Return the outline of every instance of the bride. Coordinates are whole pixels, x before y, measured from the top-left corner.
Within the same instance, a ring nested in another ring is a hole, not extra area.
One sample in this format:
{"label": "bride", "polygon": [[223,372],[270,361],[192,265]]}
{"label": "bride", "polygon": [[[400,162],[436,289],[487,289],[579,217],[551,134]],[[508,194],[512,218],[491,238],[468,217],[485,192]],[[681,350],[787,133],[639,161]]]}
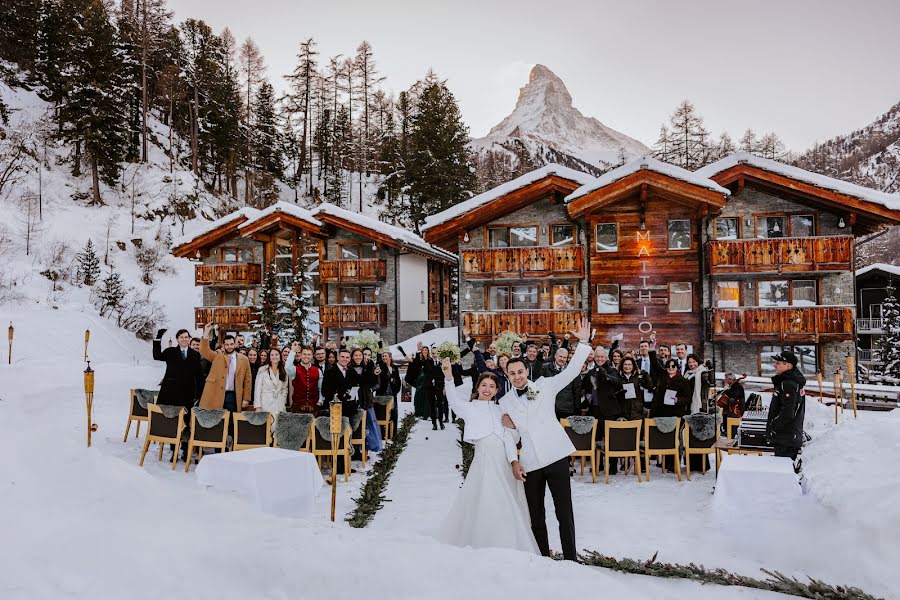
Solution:
{"label": "bride", "polygon": [[441,366],[445,379],[445,389],[450,408],[465,421],[464,440],[475,445],[475,454],[463,486],[443,522],[437,536],[440,541],[458,546],[509,548],[540,554],[532,532],[523,484],[515,479],[509,465],[517,460],[516,446],[518,435],[515,430],[504,428],[501,421],[501,412],[496,400],[500,383],[495,374],[483,372],[477,381],[476,392],[469,400],[465,399],[467,385],[455,388],[449,359],[443,359]]}

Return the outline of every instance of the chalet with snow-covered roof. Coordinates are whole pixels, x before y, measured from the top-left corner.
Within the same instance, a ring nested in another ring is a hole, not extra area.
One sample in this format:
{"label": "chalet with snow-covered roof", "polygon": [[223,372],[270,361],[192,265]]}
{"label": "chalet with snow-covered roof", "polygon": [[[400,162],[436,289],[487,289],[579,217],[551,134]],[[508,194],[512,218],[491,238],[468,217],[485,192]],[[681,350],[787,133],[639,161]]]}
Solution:
{"label": "chalet with snow-covered roof", "polygon": [[[287,202],[280,202],[264,210],[245,208],[209,224],[194,234],[176,241],[173,255],[195,260],[195,285],[203,287],[203,306],[195,308],[195,326],[199,328],[209,322],[219,323],[221,330],[251,332],[258,324],[257,297],[267,266],[273,264],[280,289],[308,296],[322,333],[331,340],[366,329],[378,331],[386,343],[394,343],[420,333],[426,325],[445,326],[451,318],[450,288],[451,270],[457,265],[455,256],[426,242],[420,237],[406,230],[327,203],[309,210]],[[306,269],[305,290],[294,290],[300,268]]]}
{"label": "chalet with snow-covered roof", "polygon": [[857,357],[860,364],[868,368],[881,369],[885,365],[882,350],[881,337],[885,333],[882,309],[885,300],[888,296],[888,287],[897,288],[900,284],[900,267],[883,263],[874,263],[856,271],[857,344]]}

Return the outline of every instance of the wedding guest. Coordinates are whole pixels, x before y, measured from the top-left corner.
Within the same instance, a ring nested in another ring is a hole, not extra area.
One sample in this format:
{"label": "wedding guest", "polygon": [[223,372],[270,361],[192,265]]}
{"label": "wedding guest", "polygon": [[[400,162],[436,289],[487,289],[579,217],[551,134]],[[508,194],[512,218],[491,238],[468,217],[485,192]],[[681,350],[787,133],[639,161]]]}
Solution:
{"label": "wedding guest", "polygon": [[219,409],[224,408],[233,412],[250,407],[250,398],[251,376],[249,363],[246,357],[236,352],[235,337],[229,334],[225,336],[223,342],[223,352],[215,352],[210,349],[207,337],[211,325],[207,325],[204,331],[204,337],[201,341],[200,354],[211,363],[210,373],[207,378],[200,404],[200,408]]}
{"label": "wedding guest", "polygon": [[265,367],[268,363],[268,355],[269,357],[268,349],[262,349],[259,354],[258,359],[259,357],[259,363],[260,367]]}
{"label": "wedding guest", "polygon": [[538,379],[541,375],[541,369],[544,363],[543,359],[539,355],[538,347],[534,344],[529,344],[526,351],[524,362],[529,375],[529,379],[533,381]]}
{"label": "wedding guest", "polygon": [[320,370],[320,372],[324,373],[324,370],[327,364],[327,350],[323,347],[320,346],[315,348],[314,355],[314,363]]}
{"label": "wedding guest", "polygon": [[378,375],[378,382],[376,390],[377,395],[382,396],[392,396],[394,401],[390,417],[393,422],[395,431],[398,425],[398,395],[402,389],[402,384],[400,376],[399,367],[394,363],[390,350],[384,350],[380,356],[380,371]]}
{"label": "wedding guest", "polygon": [[255,391],[257,375],[260,367],[259,354],[258,350],[252,346],[247,349],[246,354],[250,365],[251,373],[251,403],[255,398]]}
{"label": "wedding guest", "polygon": [[[197,393],[196,387],[197,379],[201,373],[200,354],[190,348],[191,334],[185,329],[179,330],[176,334],[177,346],[162,349],[161,345],[166,329],[159,329],[153,342],[152,351],[154,360],[166,362],[166,369],[161,382],[157,400],[157,404],[164,405],[181,406],[189,410],[194,404]],[[187,447],[185,442],[182,446],[182,459],[186,457]],[[172,450],[174,455],[175,449],[173,445]]]}
{"label": "wedding guest", "polygon": [[[618,372],[609,360],[605,349],[598,346],[595,350],[595,368],[590,371],[590,404],[589,411],[598,421],[598,437],[605,435],[605,420],[616,420],[624,416],[622,385]],[[618,461],[613,459],[610,463],[610,474],[616,474]]]}
{"label": "wedding guest", "polygon": [[[484,355],[480,349],[477,348],[473,350],[474,357],[473,366],[479,376],[484,373],[492,373],[497,379],[497,384],[501,395],[506,393],[509,388],[509,383],[504,369],[497,365],[493,359]],[[504,366],[508,362],[509,356],[503,352],[498,358],[502,361]]]}
{"label": "wedding guest", "polygon": [[[320,369],[313,362],[313,353],[311,347],[301,347],[300,343],[295,341],[292,345],[284,366],[289,382],[289,411],[293,413],[304,413],[315,414],[319,406],[323,405],[322,389],[324,377]],[[298,353],[300,357],[299,364],[294,364]]]}
{"label": "wedding guest", "polygon": [[687,368],[687,347],[685,343],[678,343],[675,348],[677,361],[679,366],[679,371],[683,376]]}
{"label": "wedding guest", "polygon": [[727,372],[724,376],[724,380],[725,390],[722,396],[723,416],[726,418],[741,418],[746,410],[746,397],[744,388],[733,372]]}
{"label": "wedding guest", "polygon": [[614,369],[619,370],[624,355],[621,349],[616,348],[612,350],[609,356],[609,359]]}
{"label": "wedding guest", "polygon": [[692,392],[692,398],[690,408],[690,414],[701,412],[710,412],[708,405],[708,401],[710,385],[705,375],[708,371],[707,367],[702,363],[702,359],[696,353],[690,353],[685,360],[686,369],[683,375],[691,384]]}
{"label": "wedding guest", "polygon": [[243,347],[244,349],[246,345],[246,341],[243,335],[238,335],[236,339],[236,346],[239,352]]}
{"label": "wedding guest", "polygon": [[276,349],[269,349],[269,363],[267,367],[260,370],[257,377],[253,406],[257,410],[269,412],[277,418],[278,413],[285,410],[288,399],[289,384],[285,366],[281,359],[281,353]]}
{"label": "wedding guest", "polygon": [[290,354],[291,348],[289,345],[285,345],[281,350],[281,358],[283,363],[287,362],[288,355]]}
{"label": "wedding guest", "polygon": [[[798,362],[797,356],[792,352],[784,351],[774,357],[776,374],[772,377],[773,393],[768,412],[767,429],[767,436],[775,451],[775,456],[792,458],[795,462],[804,441],[805,397],[804,390],[806,379],[796,366]],[[795,470],[799,472],[800,464],[796,463]]]}
{"label": "wedding guest", "polygon": [[622,383],[624,398],[624,419],[629,420],[643,419],[644,414],[644,392],[652,392],[653,384],[649,373],[641,370],[633,357],[627,356],[622,359],[619,372]]}
{"label": "wedding guest", "polygon": [[432,414],[432,406],[436,404],[435,399],[435,390],[436,372],[440,372],[431,356],[430,348],[418,342],[417,347],[418,351],[407,370],[405,382],[415,388],[414,403],[414,413],[417,418],[425,419],[432,418],[434,429],[437,429],[437,413]]}
{"label": "wedding guest", "polygon": [[679,417],[689,414],[691,399],[691,384],[680,373],[677,359],[669,358],[665,364],[666,375],[657,384],[651,409],[650,417]]}

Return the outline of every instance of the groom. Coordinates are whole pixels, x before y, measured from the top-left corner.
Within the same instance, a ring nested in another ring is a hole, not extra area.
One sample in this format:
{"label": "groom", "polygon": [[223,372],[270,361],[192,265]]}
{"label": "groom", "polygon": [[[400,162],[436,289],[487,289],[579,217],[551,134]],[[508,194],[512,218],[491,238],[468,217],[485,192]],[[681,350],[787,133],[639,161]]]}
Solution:
{"label": "groom", "polygon": [[511,463],[513,474],[518,480],[523,481],[530,514],[532,531],[543,556],[550,556],[544,508],[545,490],[549,485],[558,521],[563,552],[565,560],[577,561],[569,471],[569,456],[575,449],[555,415],[555,399],[558,392],[573,381],[579,373],[591,349],[587,343],[590,338],[590,321],[581,318],[577,331],[571,332],[580,342],[568,366],[554,377],[540,378],[535,382],[529,381],[527,365],[521,357],[511,358],[507,364],[507,373],[512,389],[500,399],[500,404],[504,417],[504,425],[520,432],[522,448],[520,459]]}

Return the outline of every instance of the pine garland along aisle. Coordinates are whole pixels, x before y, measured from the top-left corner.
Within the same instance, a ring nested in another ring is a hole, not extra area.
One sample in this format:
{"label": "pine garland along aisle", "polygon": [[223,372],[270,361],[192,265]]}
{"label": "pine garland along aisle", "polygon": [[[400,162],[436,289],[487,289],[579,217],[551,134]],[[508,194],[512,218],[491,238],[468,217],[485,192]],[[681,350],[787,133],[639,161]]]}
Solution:
{"label": "pine garland along aisle", "polygon": [[416,422],[416,416],[412,413],[408,413],[401,421],[392,442],[381,452],[380,457],[362,488],[359,497],[355,498],[356,508],[347,515],[345,519],[353,528],[364,528],[371,522],[377,512],[386,500],[383,494],[387,486],[391,474],[400,455],[407,445],[410,433]]}
{"label": "pine garland along aisle", "polygon": [[858,588],[846,586],[833,586],[812,578],[806,583],[788,577],[777,571],[761,569],[769,577],[764,580],[736,574],[721,568],[711,569],[692,563],[686,565],[656,562],[656,554],[646,562],[627,558],[619,559],[602,555],[594,551],[587,551],[586,555],[580,555],[580,562],[585,565],[605,568],[621,572],[646,575],[658,577],[687,579],[705,584],[713,584],[727,586],[737,586],[776,592],[794,596],[816,600],[885,600],[869,594]]}

